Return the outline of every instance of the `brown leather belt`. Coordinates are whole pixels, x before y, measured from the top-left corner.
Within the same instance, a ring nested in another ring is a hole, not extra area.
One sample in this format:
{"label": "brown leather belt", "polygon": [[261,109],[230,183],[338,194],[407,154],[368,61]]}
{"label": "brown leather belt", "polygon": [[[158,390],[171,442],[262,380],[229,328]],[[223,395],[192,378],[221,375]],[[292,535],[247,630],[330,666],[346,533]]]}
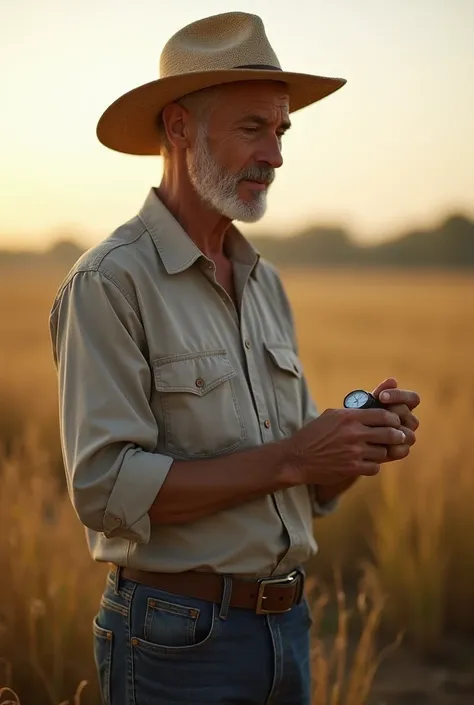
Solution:
{"label": "brown leather belt", "polygon": [[[296,604],[300,602],[304,591],[304,576],[301,571],[296,570],[287,575],[248,581],[231,576],[227,576],[231,581],[232,588],[229,606],[253,610],[258,614],[266,614],[287,612]],[[222,601],[224,584],[223,575],[214,573],[192,571],[179,573],[158,573],[125,568],[121,568],[120,573],[123,578],[173,593],[207,601],[220,603]],[[116,566],[112,564],[112,570],[117,570]]]}

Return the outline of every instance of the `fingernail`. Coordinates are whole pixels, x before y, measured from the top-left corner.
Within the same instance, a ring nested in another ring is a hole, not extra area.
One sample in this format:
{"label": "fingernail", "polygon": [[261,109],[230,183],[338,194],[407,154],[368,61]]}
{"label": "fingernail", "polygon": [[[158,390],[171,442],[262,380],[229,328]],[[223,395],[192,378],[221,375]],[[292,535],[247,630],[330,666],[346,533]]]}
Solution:
{"label": "fingernail", "polygon": [[387,392],[382,392],[380,396],[380,400],[383,402],[388,402],[390,399],[390,394]]}
{"label": "fingernail", "polygon": [[401,437],[401,441],[402,445],[404,443],[406,438],[406,434],[404,432],[400,431]]}

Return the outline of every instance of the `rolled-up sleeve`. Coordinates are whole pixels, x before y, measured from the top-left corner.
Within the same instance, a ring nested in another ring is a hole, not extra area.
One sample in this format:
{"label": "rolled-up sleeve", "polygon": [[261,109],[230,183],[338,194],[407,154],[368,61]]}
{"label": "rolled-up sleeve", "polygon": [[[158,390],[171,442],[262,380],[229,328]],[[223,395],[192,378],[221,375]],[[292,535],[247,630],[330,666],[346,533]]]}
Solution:
{"label": "rolled-up sleeve", "polygon": [[58,381],[61,442],[69,493],[76,512],[85,526],[108,537],[121,537],[139,543],[148,543],[152,528],[148,512],[160,489],[173,462],[171,457],[156,453],[159,431],[150,405],[151,373],[144,351],[144,334],[138,311],[128,294],[111,274],[95,271],[77,271],[58,294],[50,315],[50,333]]}

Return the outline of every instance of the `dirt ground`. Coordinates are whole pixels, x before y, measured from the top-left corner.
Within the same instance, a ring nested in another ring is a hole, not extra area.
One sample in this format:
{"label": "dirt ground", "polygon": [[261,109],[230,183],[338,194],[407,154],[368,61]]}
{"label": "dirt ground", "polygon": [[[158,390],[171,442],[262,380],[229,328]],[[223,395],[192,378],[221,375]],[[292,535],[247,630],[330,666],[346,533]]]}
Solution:
{"label": "dirt ground", "polygon": [[386,662],[382,663],[375,679],[369,705],[474,705],[474,640],[446,639],[441,653],[435,657],[422,659],[413,649],[406,645],[401,647],[389,656]]}
{"label": "dirt ground", "polygon": [[[396,640],[396,635],[380,624],[374,647],[375,655],[389,650],[377,670],[366,705],[474,705],[474,637],[459,635],[445,636],[441,645],[430,655],[422,654],[405,635],[395,649],[390,648]],[[334,600],[330,600],[325,609],[320,625],[313,627],[314,637],[323,641],[325,657],[334,654],[335,638],[338,629],[338,613]],[[354,667],[354,656],[359,645],[362,623],[353,618],[349,623],[346,645],[346,683],[348,683]],[[349,605],[354,604],[356,599],[355,591],[349,588],[346,595]],[[344,705],[353,704],[343,701]]]}

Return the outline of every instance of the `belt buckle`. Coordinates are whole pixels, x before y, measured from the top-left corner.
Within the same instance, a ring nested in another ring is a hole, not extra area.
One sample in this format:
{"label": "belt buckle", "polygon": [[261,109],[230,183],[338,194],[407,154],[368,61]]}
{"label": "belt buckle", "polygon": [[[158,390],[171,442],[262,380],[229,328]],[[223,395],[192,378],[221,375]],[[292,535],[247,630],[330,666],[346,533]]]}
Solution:
{"label": "belt buckle", "polygon": [[259,584],[259,588],[257,597],[256,614],[279,614],[288,612],[293,608],[291,607],[279,610],[267,610],[263,607],[263,603],[266,598],[264,592],[267,585],[275,584],[291,584],[297,580],[301,575],[300,571],[294,570],[286,576],[277,578],[262,578],[257,581]]}

